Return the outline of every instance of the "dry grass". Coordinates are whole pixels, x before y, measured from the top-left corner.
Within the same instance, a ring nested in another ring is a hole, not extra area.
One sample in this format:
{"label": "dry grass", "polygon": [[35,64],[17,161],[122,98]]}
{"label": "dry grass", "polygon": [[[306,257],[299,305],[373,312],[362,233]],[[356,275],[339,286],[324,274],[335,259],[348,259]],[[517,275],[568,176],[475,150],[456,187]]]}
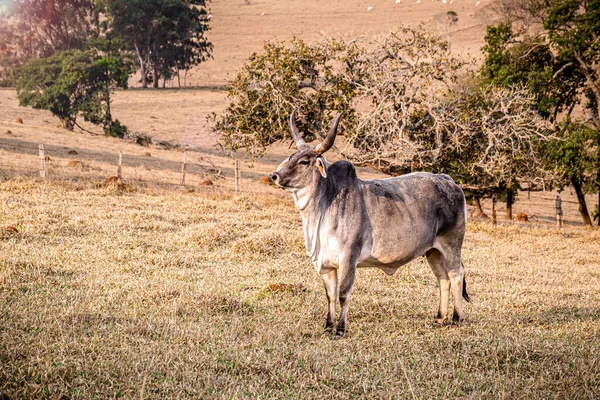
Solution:
{"label": "dry grass", "polygon": [[[208,90],[118,91],[114,97],[113,114],[133,131],[192,145],[202,153],[188,159],[187,190],[179,190],[181,153],[152,148],[146,149],[117,140],[68,132],[56,127],[58,122],[49,112],[19,108],[14,91],[0,89],[0,389],[0,398],[304,398],[598,398],[600,391],[600,275],[599,271],[600,231],[581,229],[574,195],[563,194],[567,228],[559,232],[552,228],[554,193],[520,194],[514,211],[537,217],[534,223],[470,224],[463,252],[473,304],[466,306],[466,324],[460,328],[431,328],[437,301],[436,281],[424,260],[416,260],[390,278],[378,270],[359,270],[347,338],[338,342],[322,332],[327,307],[321,280],[306,258],[299,217],[288,195],[258,182],[290,152],[285,143],[242,172],[244,195],[233,195],[233,163],[219,155],[205,116],[228,105],[223,92]],[[189,74],[187,83],[221,86],[267,39],[316,38],[320,32],[348,37],[385,33],[394,26],[434,19],[451,9],[460,16],[453,39],[453,52],[477,54],[483,42],[484,4],[476,8],[473,0],[455,0],[452,6],[436,1],[316,1],[224,1],[212,4],[214,58]],[[38,143],[46,144],[48,182],[38,181]],[[117,153],[122,150],[124,186],[115,183]],[[378,175],[361,168],[359,176],[370,178]],[[65,166],[71,159],[82,164],[75,168]],[[215,183],[211,187],[200,186],[206,178]]]}
{"label": "dry grass", "polygon": [[[363,35],[381,35],[400,25],[417,25],[424,22],[432,31],[445,36],[447,30],[442,22],[448,10],[456,12],[460,20],[452,29],[452,52],[477,56],[484,43],[485,26],[493,22],[490,12],[492,1],[454,0],[445,4],[438,0],[430,1],[402,0],[399,4],[392,0],[331,0],[327,1],[311,0],[290,0],[286,1],[268,0],[221,0],[211,4],[211,29],[207,35],[214,45],[214,59],[204,63],[191,71],[187,78],[187,83],[221,85],[231,79],[234,73],[252,53],[261,50],[265,40],[291,40],[294,36],[307,40],[315,40],[321,35],[344,35],[348,40]],[[131,85],[139,84],[132,79]],[[372,6],[374,10],[368,11],[368,6]]]}
{"label": "dry grass", "polygon": [[0,393],[13,398],[341,398],[596,398],[600,392],[600,309],[598,268],[600,231],[572,227],[559,232],[549,228],[470,224],[463,254],[473,303],[466,308],[466,324],[460,328],[431,328],[437,301],[436,281],[422,258],[408,265],[391,278],[372,268],[359,271],[352,305],[348,338],[336,342],[323,332],[325,301],[321,280],[305,256],[299,217],[286,193],[237,195],[204,187],[191,194],[159,188],[139,188],[134,192],[67,181],[47,183],[24,177],[4,179],[0,184],[0,223],[17,227],[19,234],[4,235],[0,241]]}
{"label": "dry grass", "polygon": [[[260,178],[274,169],[290,150],[285,145],[241,173],[244,195],[233,195],[233,162],[207,151],[188,158],[187,189],[179,190],[182,153],[151,148],[152,157],[141,156],[143,148],[114,139],[77,134],[49,127],[44,111],[23,110],[27,124],[3,123],[12,133],[0,133],[0,291],[0,397],[21,398],[343,398],[596,398],[600,392],[600,305],[599,286],[600,231],[575,227],[580,221],[574,196],[566,192],[562,195],[567,228],[558,233],[553,227],[553,193],[520,193],[514,211],[536,216],[535,222],[505,223],[501,203],[498,208],[500,226],[470,223],[464,253],[469,289],[474,301],[466,307],[466,324],[460,328],[431,328],[438,297],[435,278],[422,258],[388,277],[379,270],[359,270],[347,338],[336,342],[323,333],[326,305],[321,280],[305,256],[300,219],[287,194],[260,183]],[[46,143],[48,181],[38,180],[38,142]],[[14,94],[1,90],[4,117],[16,113]],[[119,150],[123,152],[123,185],[118,185],[114,178]],[[132,101],[134,111],[149,92],[119,93]],[[175,109],[182,95],[169,93]],[[82,167],[66,167],[70,160],[82,162]],[[377,176],[361,169],[360,177]],[[214,186],[200,186],[208,178]],[[482,204],[489,214],[490,202]],[[192,132],[192,122],[183,130]],[[140,128],[149,122],[139,119]]]}

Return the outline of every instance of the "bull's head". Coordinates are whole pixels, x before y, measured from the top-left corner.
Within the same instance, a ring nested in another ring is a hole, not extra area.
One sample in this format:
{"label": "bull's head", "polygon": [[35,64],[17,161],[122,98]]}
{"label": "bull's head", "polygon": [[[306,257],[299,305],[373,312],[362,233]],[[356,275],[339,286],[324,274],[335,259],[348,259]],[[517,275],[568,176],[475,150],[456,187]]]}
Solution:
{"label": "bull's head", "polygon": [[320,174],[323,178],[327,177],[326,163],[322,155],[333,146],[337,132],[338,123],[342,114],[338,114],[334,120],[326,137],[322,142],[313,147],[307,144],[303,139],[296,125],[295,118],[295,112],[292,112],[290,119],[290,129],[298,150],[281,163],[275,172],[269,175],[269,179],[276,185],[285,189],[300,189],[309,185],[317,174]]}

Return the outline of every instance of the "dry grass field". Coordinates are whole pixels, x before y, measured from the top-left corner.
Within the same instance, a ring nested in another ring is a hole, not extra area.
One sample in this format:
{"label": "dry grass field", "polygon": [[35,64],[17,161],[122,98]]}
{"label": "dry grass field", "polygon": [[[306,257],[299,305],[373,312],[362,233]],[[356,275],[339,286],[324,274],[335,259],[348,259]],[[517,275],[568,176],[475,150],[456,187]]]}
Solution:
{"label": "dry grass field", "polygon": [[[472,303],[466,306],[466,323],[460,328],[434,328],[431,324],[436,310],[438,293],[435,279],[424,259],[416,260],[389,277],[377,269],[359,270],[346,339],[335,341],[323,331],[326,306],[321,280],[305,256],[300,219],[288,194],[256,182],[288,150],[283,146],[250,169],[244,168],[241,196],[233,191],[231,163],[208,146],[208,152],[189,152],[188,191],[178,188],[181,153],[123,143],[119,140],[62,131],[45,122],[45,113],[16,109],[4,90],[4,120],[0,138],[0,398],[240,398],[598,398],[600,391],[600,230],[580,228],[574,197],[564,192],[567,227],[559,232],[552,226],[552,193],[520,194],[515,210],[539,216],[535,222],[470,223],[463,252]],[[125,187],[100,184],[115,173],[117,151],[123,151]],[[38,142],[46,143],[48,180],[38,179]],[[215,179],[200,158],[211,160],[226,177]],[[128,92],[131,110],[122,107],[125,116],[135,111],[140,92]],[[25,124],[9,122],[7,113],[23,112]],[[198,185],[207,176],[216,182],[212,187]],[[376,176],[361,169],[361,177]],[[73,167],[66,166],[73,160],[82,163]]]}
{"label": "dry grass field", "polygon": [[469,224],[463,256],[472,303],[466,306],[466,323],[460,328],[435,328],[431,326],[437,303],[437,283],[424,259],[414,261],[390,277],[378,270],[364,269],[358,273],[347,338],[336,341],[323,332],[326,305],[321,280],[305,256],[299,217],[290,199],[281,192],[236,195],[226,188],[198,188],[191,194],[160,186],[96,187],[92,181],[64,179],[46,183],[31,177],[2,177],[0,181],[0,222],[16,227],[18,233],[3,229],[0,239],[0,397],[7,398],[378,398],[598,398],[600,391],[600,269],[600,231],[569,227],[560,232],[544,226]]}
{"label": "dry grass field", "polygon": [[[15,91],[0,89],[0,399],[179,398],[212,399],[285,398],[300,399],[399,398],[600,399],[600,229],[583,229],[574,197],[567,189],[562,195],[567,226],[561,231],[554,229],[553,193],[520,193],[513,211],[537,216],[531,223],[504,222],[504,204],[498,203],[499,225],[470,221],[462,254],[472,303],[465,306],[465,323],[460,327],[432,327],[438,299],[437,283],[425,259],[417,259],[390,277],[379,270],[363,269],[358,272],[346,338],[337,341],[323,331],[327,306],[322,281],[306,257],[300,218],[288,194],[257,182],[290,152],[286,143],[274,147],[265,158],[242,168],[242,194],[234,193],[233,163],[217,150],[205,116],[226,106],[225,93],[211,88],[224,84],[252,51],[258,51],[265,39],[315,38],[321,34],[352,36],[383,33],[394,26],[428,21],[435,31],[437,16],[453,9],[460,18],[452,37],[454,52],[475,55],[482,44],[490,0],[419,1],[413,0],[334,1],[216,0],[212,3],[214,59],[190,73],[187,81],[204,89],[118,91],[113,104],[113,115],[134,131],[190,145],[186,191],[179,188],[182,152],[134,145],[117,139],[63,131],[49,112],[18,108]],[[117,153],[123,152],[124,186],[103,182],[116,174]],[[48,179],[39,179],[38,143],[46,145]],[[366,179],[382,175],[360,168],[359,177]],[[588,196],[591,208],[597,196]],[[207,178],[213,186],[200,185]]]}
{"label": "dry grass field", "polygon": [[214,44],[214,59],[191,71],[186,82],[193,85],[224,85],[252,52],[260,51],[266,40],[289,40],[295,36],[309,41],[316,39],[321,35],[340,36],[349,40],[364,35],[381,35],[400,25],[410,25],[425,24],[432,31],[445,36],[448,32],[443,22],[447,11],[454,11],[458,17],[458,23],[450,29],[453,53],[465,56],[477,57],[484,42],[485,26],[495,20],[491,10],[493,0],[402,0],[398,3],[394,0],[285,0],[214,0],[210,5],[212,17],[212,29],[207,35]]}

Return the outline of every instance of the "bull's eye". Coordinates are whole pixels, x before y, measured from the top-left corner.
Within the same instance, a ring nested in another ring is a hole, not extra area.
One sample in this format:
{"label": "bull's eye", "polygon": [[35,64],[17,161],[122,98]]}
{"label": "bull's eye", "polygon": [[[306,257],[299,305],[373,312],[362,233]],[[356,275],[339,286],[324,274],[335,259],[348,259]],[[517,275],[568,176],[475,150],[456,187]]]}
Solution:
{"label": "bull's eye", "polygon": [[310,164],[309,163],[309,161],[307,160],[306,160],[299,161],[299,164],[306,165]]}

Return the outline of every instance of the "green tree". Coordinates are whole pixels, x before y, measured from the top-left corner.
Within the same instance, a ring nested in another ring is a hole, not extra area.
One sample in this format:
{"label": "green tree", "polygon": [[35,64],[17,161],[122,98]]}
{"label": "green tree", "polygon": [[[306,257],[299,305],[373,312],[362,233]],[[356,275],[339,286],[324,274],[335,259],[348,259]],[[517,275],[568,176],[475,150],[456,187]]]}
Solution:
{"label": "green tree", "polygon": [[118,121],[113,121],[110,109],[110,91],[115,87],[127,88],[128,67],[125,61],[109,54],[88,53],[79,51],[65,51],[46,58],[33,60],[16,70],[17,90],[20,106],[30,106],[37,109],[45,109],[50,111],[59,118],[63,127],[72,130],[77,123],[77,115],[82,115],[86,121],[103,126],[106,135],[123,136],[125,129]]}
{"label": "green tree", "polygon": [[[528,34],[524,29],[515,33],[509,24],[488,28],[484,50],[485,59],[482,75],[485,81],[503,85],[525,84],[537,97],[537,108],[541,115],[562,126],[559,137],[552,147],[548,159],[555,163],[547,168],[557,171],[572,170],[569,174],[558,174],[558,185],[572,184],[577,193],[584,224],[591,225],[584,194],[587,190],[600,192],[600,170],[597,162],[581,162],[575,167],[569,154],[588,154],[600,159],[600,121],[599,117],[600,81],[600,1],[568,0],[556,0],[549,2],[539,2],[531,0],[504,0],[504,10],[509,22],[516,20],[539,24],[535,34]],[[572,121],[576,104],[584,104],[584,111],[574,125]],[[583,141],[582,125],[591,128],[584,136],[595,135],[596,139]],[[561,144],[565,146],[562,152],[557,149]]]}
{"label": "green tree", "polygon": [[83,114],[90,122],[102,125],[106,136],[112,136],[123,137],[127,130],[118,120],[113,122],[111,108],[111,94],[115,88],[128,89],[128,79],[132,71],[132,63],[129,58],[123,56],[123,48],[124,44],[119,39],[100,39],[102,40],[92,41],[89,44],[91,48],[89,51],[94,61],[94,67],[91,71],[98,101],[94,103],[100,107],[87,114]]}
{"label": "green tree", "polygon": [[294,39],[289,47],[282,43],[274,42],[266,43],[262,53],[253,53],[229,86],[228,98],[231,102],[223,115],[213,114],[214,130],[220,133],[220,140],[223,148],[230,152],[243,150],[251,157],[259,157],[263,155],[267,147],[276,141],[283,139],[292,139],[288,127],[288,118],[292,109],[299,107],[302,111],[302,118],[298,122],[298,126],[311,137],[316,137],[329,123],[334,112],[343,110],[345,114],[342,125],[349,129],[354,122],[354,113],[351,109],[351,102],[358,93],[357,83],[353,76],[353,66],[357,61],[358,52],[348,48],[344,42],[332,39],[327,39],[312,46],[302,40]]}
{"label": "green tree", "polygon": [[127,46],[128,50],[135,54],[139,67],[143,87],[147,87],[149,74],[151,74],[154,88],[158,87],[160,78],[169,79],[181,70],[186,70],[201,63],[211,56],[213,46],[207,39],[205,34],[209,29],[209,18],[205,0],[102,0],[98,2],[107,17],[106,22],[109,37],[120,38]]}
{"label": "green tree", "polygon": [[600,158],[598,154],[598,144],[600,140],[600,132],[596,129],[567,119],[562,123],[559,135],[547,145],[546,155],[548,164],[553,168],[554,175],[558,178],[557,186],[560,188],[567,183],[571,185],[575,191],[579,204],[579,211],[585,225],[592,225],[585,198],[586,189],[597,189],[600,167]]}
{"label": "green tree", "polygon": [[[482,83],[506,86],[524,85],[536,96],[537,108],[541,115],[554,122],[561,113],[571,114],[578,100],[578,89],[583,81],[583,76],[573,64],[566,63],[555,56],[549,43],[541,36],[516,35],[508,24],[502,24],[495,26],[489,26],[486,31],[485,40],[486,44],[482,50],[485,58],[481,69]],[[560,79],[556,79],[557,75],[562,75]]]}

